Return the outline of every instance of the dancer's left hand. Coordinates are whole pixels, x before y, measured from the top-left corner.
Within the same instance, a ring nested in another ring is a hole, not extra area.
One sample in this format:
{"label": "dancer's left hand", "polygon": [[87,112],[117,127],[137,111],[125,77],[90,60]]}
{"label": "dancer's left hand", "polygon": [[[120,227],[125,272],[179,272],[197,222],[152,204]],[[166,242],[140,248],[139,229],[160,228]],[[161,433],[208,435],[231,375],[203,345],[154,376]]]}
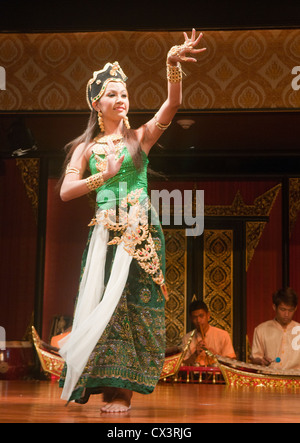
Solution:
{"label": "dancer's left hand", "polygon": [[186,32],[183,32],[184,37],[185,41],[182,45],[172,47],[168,54],[167,61],[169,63],[174,64],[178,62],[197,62],[197,58],[185,56],[187,54],[195,54],[200,53],[206,50],[206,47],[197,49],[196,48],[203,36],[202,31],[196,39],[196,31],[194,28],[192,31],[191,38],[189,38]]}

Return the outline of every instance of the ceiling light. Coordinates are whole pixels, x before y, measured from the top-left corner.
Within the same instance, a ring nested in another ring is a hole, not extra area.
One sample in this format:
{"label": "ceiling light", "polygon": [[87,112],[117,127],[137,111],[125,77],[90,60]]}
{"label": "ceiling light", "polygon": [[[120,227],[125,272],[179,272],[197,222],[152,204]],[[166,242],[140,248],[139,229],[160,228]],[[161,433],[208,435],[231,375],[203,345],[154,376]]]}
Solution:
{"label": "ceiling light", "polygon": [[182,120],[177,120],[177,123],[184,129],[189,129],[195,122],[194,120],[188,119],[180,119]]}

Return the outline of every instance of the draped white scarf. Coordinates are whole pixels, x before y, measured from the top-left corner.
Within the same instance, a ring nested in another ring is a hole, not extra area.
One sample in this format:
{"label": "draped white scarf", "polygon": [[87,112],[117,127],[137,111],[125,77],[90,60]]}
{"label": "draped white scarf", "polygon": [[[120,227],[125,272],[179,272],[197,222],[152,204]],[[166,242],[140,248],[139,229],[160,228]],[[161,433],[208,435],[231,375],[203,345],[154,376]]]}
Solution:
{"label": "draped white scarf", "polygon": [[109,232],[102,224],[98,224],[94,228],[90,241],[86,264],[80,285],[77,303],[72,330],[71,334],[60,341],[60,354],[64,359],[67,365],[67,373],[61,398],[68,401],[81,375],[92,352],[110,320],[117,306],[123,292],[128,276],[132,257],[123,249],[123,243],[120,243],[117,248],[110,277],[104,292],[104,279],[106,255]]}

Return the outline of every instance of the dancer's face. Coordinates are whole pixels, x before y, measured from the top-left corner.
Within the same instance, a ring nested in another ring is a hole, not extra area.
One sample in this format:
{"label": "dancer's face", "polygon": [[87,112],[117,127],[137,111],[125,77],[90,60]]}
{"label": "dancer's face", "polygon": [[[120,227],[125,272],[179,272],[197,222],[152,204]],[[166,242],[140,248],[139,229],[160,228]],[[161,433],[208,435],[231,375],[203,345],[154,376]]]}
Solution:
{"label": "dancer's face", "polygon": [[127,115],[129,108],[129,101],[127,89],[123,83],[112,81],[108,83],[104,92],[97,104],[97,110],[101,110],[103,117],[109,119],[116,120],[123,119]]}

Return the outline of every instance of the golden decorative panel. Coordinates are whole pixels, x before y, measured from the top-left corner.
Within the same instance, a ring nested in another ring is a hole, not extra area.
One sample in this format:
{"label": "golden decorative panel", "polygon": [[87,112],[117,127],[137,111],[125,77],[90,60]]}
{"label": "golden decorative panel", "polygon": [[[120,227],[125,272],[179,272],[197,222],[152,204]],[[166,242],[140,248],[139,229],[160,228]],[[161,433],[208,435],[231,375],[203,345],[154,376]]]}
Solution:
{"label": "golden decorative panel", "polygon": [[[220,216],[224,217],[229,216],[269,216],[273,206],[279,193],[281,189],[281,184],[279,184],[267,191],[263,194],[255,199],[252,205],[246,205],[244,201],[240,192],[238,191],[233,201],[232,205],[221,205],[211,206],[209,205],[205,206],[205,216]],[[196,202],[194,202],[194,208]]]}
{"label": "golden decorative panel", "polygon": [[211,314],[210,324],[232,333],[233,301],[233,230],[204,230],[203,270],[204,274],[203,293],[203,300],[206,303]]}
{"label": "golden decorative panel", "polygon": [[[128,86],[132,110],[157,109],[166,98],[166,77],[165,58],[170,47],[183,41],[182,32],[144,32],[115,31],[111,32],[22,34],[0,33],[0,66],[6,70],[6,90],[0,91],[0,110],[40,110],[44,111],[89,110],[85,101],[85,86],[93,71],[97,70],[107,62],[119,61],[128,78]],[[198,64],[184,64],[184,75],[183,109],[265,109],[279,108],[294,109],[300,107],[300,94],[291,87],[294,76],[290,73],[294,66],[300,66],[300,30],[280,29],[265,30],[205,31],[202,42],[208,49],[200,55]]]}
{"label": "golden decorative panel", "polygon": [[[221,217],[234,216],[239,216],[250,217],[254,216],[258,217],[262,216],[266,217],[269,216],[282,186],[278,184],[255,199],[252,205],[246,205],[240,192],[238,191],[233,201],[232,205],[208,206],[210,205],[205,206],[205,216],[217,216]],[[248,269],[266,224],[266,222],[258,221],[246,221],[246,271]],[[290,193],[290,201],[297,201],[297,178],[295,182],[291,182]],[[291,213],[298,213],[297,209],[292,209],[296,207],[298,203],[291,205]]]}
{"label": "golden decorative panel", "polygon": [[184,229],[164,229],[166,248],[166,279],[169,295],[169,300],[166,304],[166,336],[167,346],[171,346],[179,344],[185,332],[185,311],[186,289],[186,238]]}
{"label": "golden decorative panel", "polygon": [[290,234],[291,235],[295,224],[299,213],[300,211],[300,178],[290,178],[289,181],[289,216],[290,224],[289,228]]}
{"label": "golden decorative panel", "polygon": [[246,225],[246,270],[247,270],[254,255],[256,247],[258,246],[261,236],[266,225],[266,222],[247,222]]}
{"label": "golden decorative panel", "polygon": [[23,183],[25,187],[27,195],[31,203],[34,213],[36,220],[37,218],[38,204],[39,204],[38,200],[39,186],[39,166],[40,162],[39,159],[29,158],[20,158],[16,160],[16,164],[20,171]]}

